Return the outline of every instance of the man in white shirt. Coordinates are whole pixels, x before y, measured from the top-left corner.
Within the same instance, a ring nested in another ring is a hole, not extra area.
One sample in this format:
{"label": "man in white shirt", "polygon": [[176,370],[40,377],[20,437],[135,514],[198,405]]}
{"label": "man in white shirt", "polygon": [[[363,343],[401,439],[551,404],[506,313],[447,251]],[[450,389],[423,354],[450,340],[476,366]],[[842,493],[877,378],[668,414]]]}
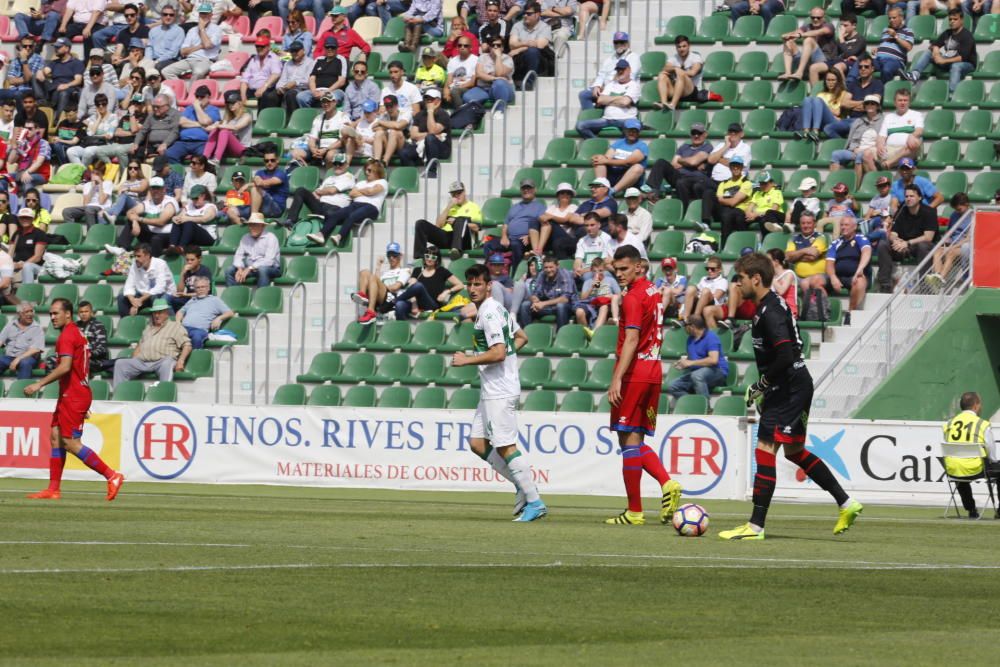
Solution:
{"label": "man in white shirt", "polygon": [[267,286],[276,278],[281,276],[280,253],[279,242],[274,234],[265,230],[266,221],[261,213],[252,213],[247,223],[248,233],[242,238],[233,258],[233,263],[226,272],[226,286],[246,283],[249,279],[256,277],[257,288]]}
{"label": "man in white shirt", "polygon": [[168,297],[176,291],[172,272],[164,260],[153,256],[150,244],[140,243],[135,250],[133,263],[128,274],[123,288],[117,299],[119,316],[137,315],[142,308],[147,307],[156,299]]}
{"label": "man in white shirt", "polygon": [[915,159],[920,155],[924,125],[924,115],[910,108],[911,95],[909,89],[901,88],[896,91],[894,99],[895,108],[893,112],[884,113],[876,141],[876,151],[878,160],[881,164],[877,163],[878,169],[891,169],[896,167],[901,159],[908,157]]}
{"label": "man in white shirt", "polygon": [[615,79],[606,85],[593,104],[604,109],[604,114],[601,118],[577,122],[576,129],[583,138],[594,138],[604,127],[616,127],[623,131],[627,120],[638,118],[637,104],[641,94],[641,90],[638,81],[633,80],[631,66],[627,59],[620,59],[615,66]]}
{"label": "man in white shirt", "polygon": [[[365,308],[365,312],[359,317],[359,323],[364,324],[374,323],[378,312],[388,312],[394,308],[395,294],[406,287],[413,271],[402,262],[401,246],[395,242],[387,244],[385,257],[378,257],[373,270],[364,269],[360,271],[358,281],[358,290],[351,294],[352,301]],[[389,266],[386,270],[382,268],[387,257]]]}
{"label": "man in white shirt", "polygon": [[[417,86],[406,79],[404,65],[399,61],[391,61],[388,66],[389,79],[381,91],[380,97],[384,100],[387,96],[394,95],[401,107],[406,104],[411,116],[419,112],[423,94]],[[386,110],[383,104],[382,111]]]}
{"label": "man in white shirt", "polygon": [[154,256],[159,257],[168,246],[173,217],[182,210],[175,197],[165,194],[165,184],[163,178],[155,176],[149,180],[149,187],[146,199],[125,213],[128,221],[123,227],[115,243],[120,247],[128,251],[135,239],[150,245]]}
{"label": "man in white shirt", "polygon": [[751,165],[751,148],[743,139],[744,133],[742,125],[734,122],[728,126],[725,139],[719,143],[707,158],[707,163],[711,169],[712,186],[704,188],[702,195],[702,220],[704,224],[718,217],[716,212],[719,207],[717,191],[720,184],[733,178],[732,172],[729,165],[734,158],[738,158],[745,165]]}
{"label": "man in white shirt", "polygon": [[608,234],[610,238],[609,249],[612,257],[617,249],[621,246],[627,245],[635,247],[638,251],[641,257],[648,260],[647,252],[645,246],[640,238],[629,230],[628,223],[628,219],[625,214],[617,213],[610,217],[607,224]]}
{"label": "man in white shirt", "polygon": [[459,51],[458,55],[449,59],[446,70],[447,77],[443,93],[444,102],[452,104],[457,109],[463,102],[462,95],[476,85],[476,78],[475,74],[478,61],[478,56],[473,53],[471,40],[466,36],[461,36],[457,41]]}
{"label": "man in white shirt", "polygon": [[338,109],[336,98],[333,92],[326,92],[321,98],[322,113],[317,115],[307,136],[308,146],[308,154],[297,148],[292,151],[293,158],[328,167],[332,165],[333,158],[343,150],[345,141],[342,132],[350,122],[349,116],[342,109]]}
{"label": "man in white shirt", "polygon": [[325,217],[338,209],[348,206],[352,201],[348,194],[356,183],[355,177],[350,171],[345,153],[338,153],[333,158],[333,172],[327,176],[317,189],[311,192],[302,186],[294,191],[290,206],[278,224],[290,228],[299,220],[300,212],[304,204],[311,214]]}
{"label": "man in white shirt", "polygon": [[625,213],[628,231],[636,236],[644,245],[650,238],[653,226],[651,213],[641,205],[642,201],[642,193],[638,188],[630,187],[624,193],[627,209]]}
{"label": "man in white shirt", "polygon": [[680,315],[681,319],[693,316],[702,316],[702,312],[707,305],[725,305],[728,300],[728,290],[729,282],[723,274],[723,268],[722,261],[716,256],[711,256],[706,261],[706,268],[707,274],[695,285],[688,285],[684,300],[684,308]]}
{"label": "man in white shirt", "polygon": [[574,258],[574,276],[586,280],[590,275],[591,262],[597,258],[608,260],[613,257],[612,240],[610,235],[602,231],[600,218],[594,211],[584,215],[586,234],[578,240]]}
{"label": "man in white shirt", "polygon": [[212,5],[207,2],[202,2],[198,7],[198,24],[189,30],[182,44],[179,60],[163,69],[162,73],[165,79],[179,79],[182,75],[190,73],[192,80],[204,79],[208,74],[212,63],[218,59],[223,35],[220,26],[212,22]]}
{"label": "man in white shirt", "polygon": [[640,57],[630,49],[630,39],[627,32],[616,32],[613,36],[613,42],[614,52],[602,62],[595,78],[588,88],[579,93],[579,97],[581,109],[592,109],[607,84],[615,80],[617,66],[620,60],[625,59],[633,72],[639,72],[641,68]]}
{"label": "man in white shirt", "polygon": [[657,79],[657,87],[660,101],[654,104],[658,109],[674,111],[682,101],[697,101],[702,78],[703,59],[699,52],[690,50],[690,42],[686,36],[680,34],[675,40],[675,54],[671,55]]}

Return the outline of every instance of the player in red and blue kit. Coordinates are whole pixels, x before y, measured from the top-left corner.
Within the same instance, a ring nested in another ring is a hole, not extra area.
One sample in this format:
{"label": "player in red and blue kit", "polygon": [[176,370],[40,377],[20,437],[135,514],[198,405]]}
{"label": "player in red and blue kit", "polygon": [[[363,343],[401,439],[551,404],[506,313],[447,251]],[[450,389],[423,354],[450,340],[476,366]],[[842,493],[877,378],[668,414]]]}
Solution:
{"label": "player in red and blue kit", "polygon": [[92,469],[107,479],[107,500],[114,500],[124,481],[124,476],[106,465],[97,454],[81,442],[83,427],[91,406],[92,395],[88,380],[89,366],[89,344],[73,321],[73,307],[70,301],[60,298],[53,300],[49,313],[52,325],[62,330],[56,344],[57,366],[46,377],[24,388],[24,394],[29,397],[39,392],[46,385],[58,380],[60,384],[59,398],[52,418],[50,439],[51,445],[50,474],[49,486],[44,490],[27,496],[33,499],[59,499],[61,495],[60,487],[67,449]]}
{"label": "player in red and blue kit", "polygon": [[608,394],[611,407],[611,430],[617,431],[622,457],[622,472],[628,500],[628,509],[604,522],[609,524],[642,525],[645,521],[642,510],[641,479],[644,470],[655,478],[662,488],[661,522],[668,523],[680,502],[681,486],[669,476],[657,454],[643,441],[645,435],[654,436],[662,379],[662,363],[660,357],[662,337],[663,302],[659,291],[645,276],[646,263],[634,246],[621,246],[615,251],[613,262],[615,274],[623,290],[627,290],[622,300],[617,349],[617,360]]}

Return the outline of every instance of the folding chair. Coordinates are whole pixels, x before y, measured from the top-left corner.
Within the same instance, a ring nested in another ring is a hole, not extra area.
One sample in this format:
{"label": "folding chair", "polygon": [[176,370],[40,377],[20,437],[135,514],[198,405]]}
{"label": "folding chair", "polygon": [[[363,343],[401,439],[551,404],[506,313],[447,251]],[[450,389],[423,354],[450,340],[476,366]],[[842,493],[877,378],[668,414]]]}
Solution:
{"label": "folding chair", "polygon": [[946,472],[945,476],[948,483],[951,496],[943,516],[948,519],[950,507],[955,507],[956,517],[961,518],[961,512],[956,498],[957,490],[956,483],[962,482],[969,483],[983,479],[986,483],[989,501],[980,516],[984,516],[986,510],[991,504],[995,515],[997,511],[997,504],[987,471],[990,465],[988,458],[983,456],[980,443],[962,443],[940,442],[940,452],[942,456],[949,457],[971,459],[980,459],[982,463],[982,468],[979,473],[970,476],[956,477],[951,475]]}

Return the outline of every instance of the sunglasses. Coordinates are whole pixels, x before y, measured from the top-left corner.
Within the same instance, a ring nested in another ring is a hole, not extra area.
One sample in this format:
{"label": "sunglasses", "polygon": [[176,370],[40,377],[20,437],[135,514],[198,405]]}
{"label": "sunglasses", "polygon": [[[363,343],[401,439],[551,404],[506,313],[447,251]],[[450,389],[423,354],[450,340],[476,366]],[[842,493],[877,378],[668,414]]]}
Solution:
{"label": "sunglasses", "polygon": [[355,74],[366,74],[368,70],[364,69],[356,69],[352,71]]}
{"label": "sunglasses", "polygon": [[439,257],[435,254],[429,253],[423,255],[423,257],[425,261],[432,260],[436,261]]}
{"label": "sunglasses", "polygon": [[32,49],[34,48],[34,44],[21,44],[20,46],[19,44],[19,48],[26,49]]}
{"label": "sunglasses", "polygon": [[538,12],[531,11],[529,12],[524,12],[524,16],[533,16],[538,14]]}
{"label": "sunglasses", "polygon": [[491,47],[494,48],[503,48],[503,44],[498,42],[498,43],[491,44]]}
{"label": "sunglasses", "polygon": [[39,199],[35,198],[26,198],[25,201],[27,203],[38,203],[39,201]]}
{"label": "sunglasses", "polygon": [[161,16],[164,17],[174,17],[175,15],[175,13],[171,12],[169,13],[162,13]]}
{"label": "sunglasses", "polygon": [[137,16],[137,13],[133,12],[128,12],[124,13],[124,15],[125,18],[129,18]]}
{"label": "sunglasses", "polygon": [[723,267],[713,266],[708,266],[707,265],[706,270],[711,271],[721,271]]}
{"label": "sunglasses", "polygon": [[265,158],[264,162],[267,163],[277,163],[279,159],[275,158]]}
{"label": "sunglasses", "polygon": [[0,203],[7,203],[10,201],[6,198],[2,198],[1,200],[0,198]]}
{"label": "sunglasses", "polygon": [[460,48],[470,48],[471,46],[471,44],[467,43],[459,43],[458,46]]}
{"label": "sunglasses", "polygon": [[139,165],[129,165],[129,169],[137,170],[141,168],[140,167]]}

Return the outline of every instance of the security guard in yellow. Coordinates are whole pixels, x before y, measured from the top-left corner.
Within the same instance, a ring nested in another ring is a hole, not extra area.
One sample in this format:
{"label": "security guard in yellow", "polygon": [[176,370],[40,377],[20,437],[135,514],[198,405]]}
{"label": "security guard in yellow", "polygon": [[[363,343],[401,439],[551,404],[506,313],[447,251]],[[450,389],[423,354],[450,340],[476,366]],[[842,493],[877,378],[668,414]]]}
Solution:
{"label": "security guard in yellow", "polygon": [[[961,412],[943,425],[944,441],[950,443],[978,443],[981,447],[982,456],[987,456],[992,464],[997,460],[997,454],[991,429],[990,422],[980,417],[982,406],[981,397],[975,392],[966,392],[961,396],[960,403]],[[944,463],[947,473],[953,477],[970,477],[978,475],[983,469],[983,458],[944,457]],[[969,482],[956,482],[955,485],[965,509],[971,519],[980,518]]]}

